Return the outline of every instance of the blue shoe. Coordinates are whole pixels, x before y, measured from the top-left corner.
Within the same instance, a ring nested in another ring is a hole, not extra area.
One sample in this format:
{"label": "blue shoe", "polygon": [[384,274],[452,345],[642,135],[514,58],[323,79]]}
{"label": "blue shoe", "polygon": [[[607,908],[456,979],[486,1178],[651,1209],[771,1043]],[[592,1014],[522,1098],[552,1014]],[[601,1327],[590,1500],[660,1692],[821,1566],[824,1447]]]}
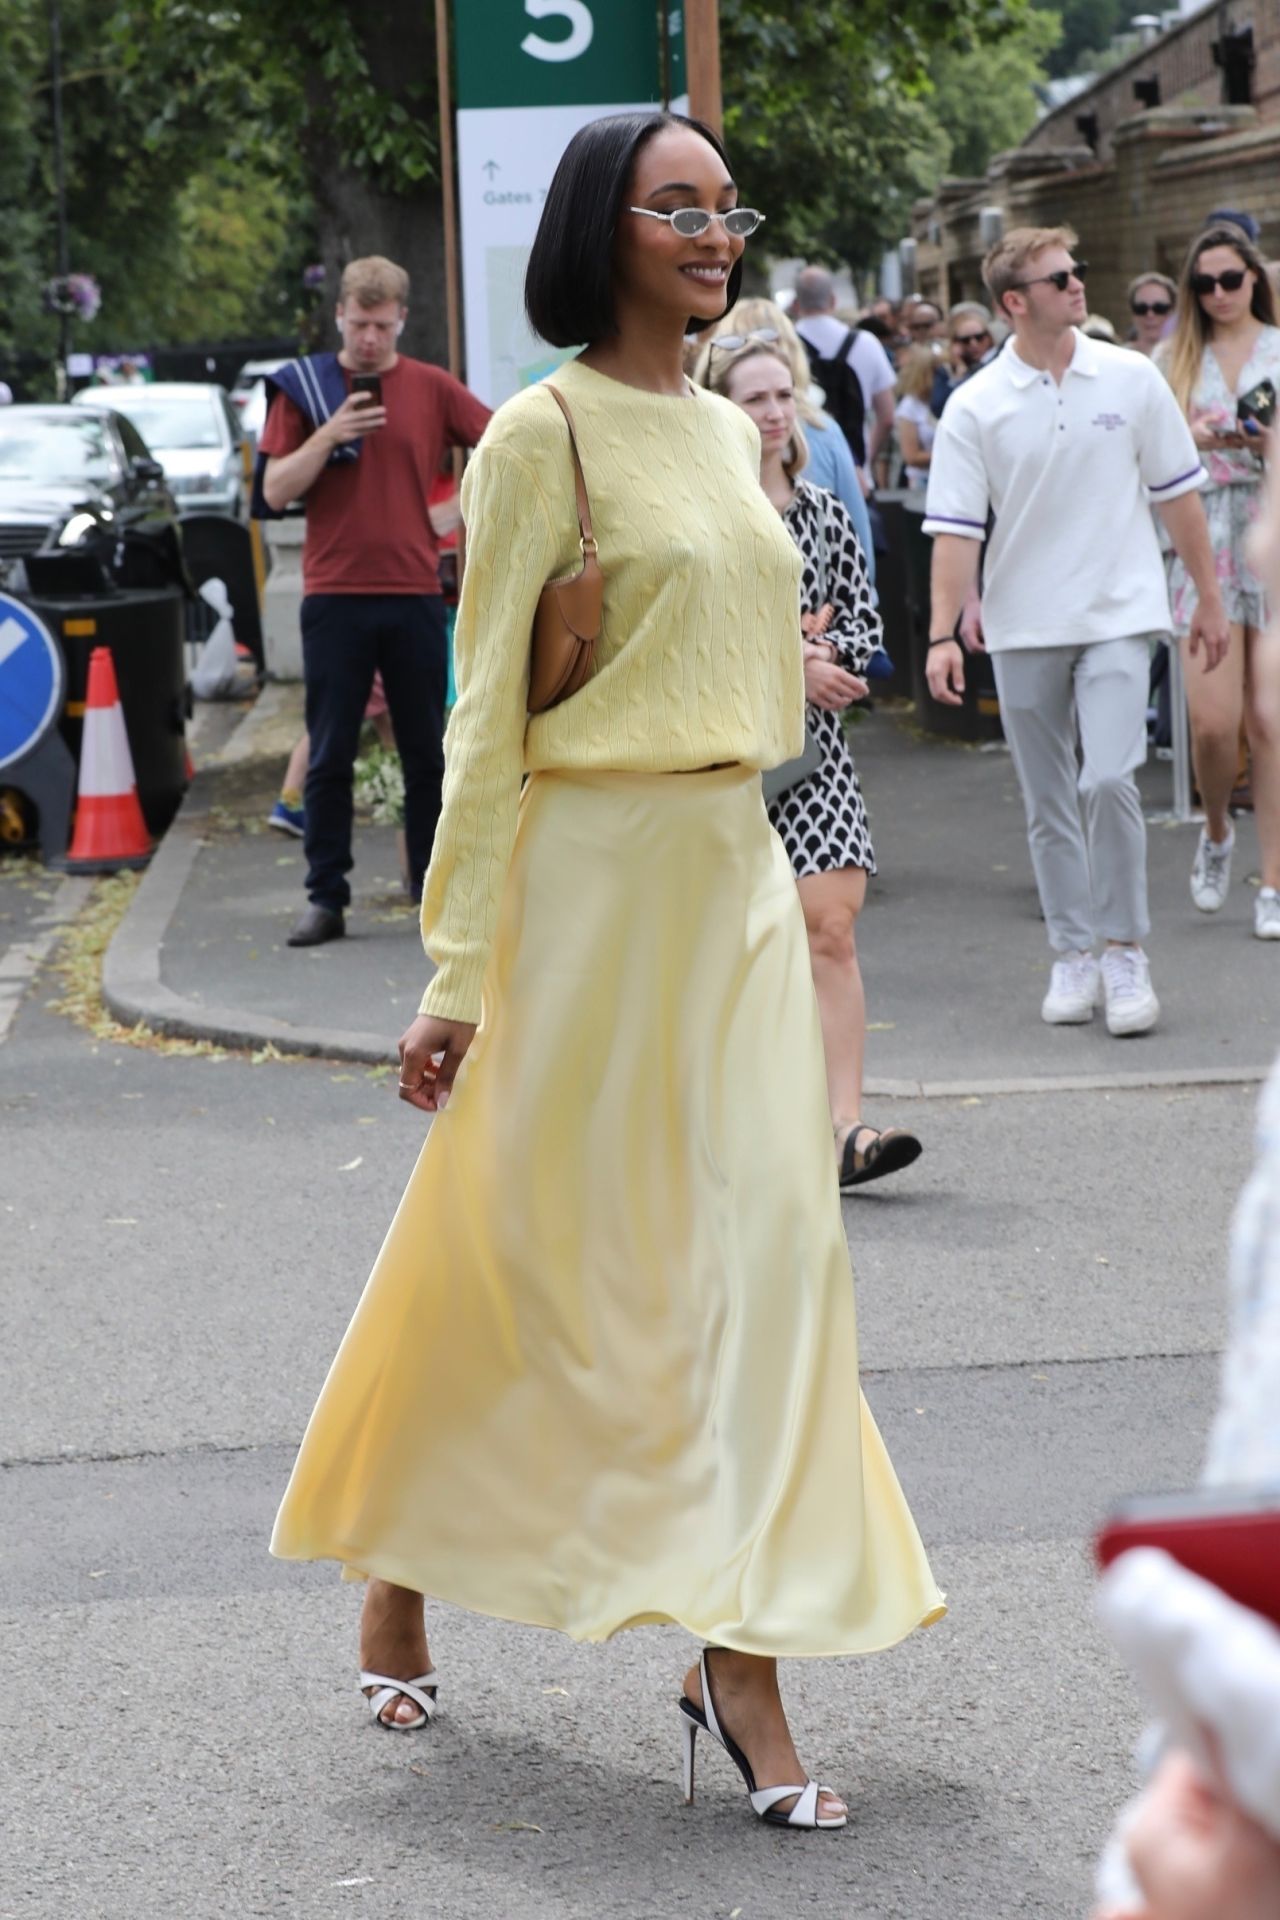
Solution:
{"label": "blue shoe", "polygon": [[267,819],[268,826],[290,835],[301,838],[304,834],[304,811],[300,808],[289,808],[282,799],[278,799]]}

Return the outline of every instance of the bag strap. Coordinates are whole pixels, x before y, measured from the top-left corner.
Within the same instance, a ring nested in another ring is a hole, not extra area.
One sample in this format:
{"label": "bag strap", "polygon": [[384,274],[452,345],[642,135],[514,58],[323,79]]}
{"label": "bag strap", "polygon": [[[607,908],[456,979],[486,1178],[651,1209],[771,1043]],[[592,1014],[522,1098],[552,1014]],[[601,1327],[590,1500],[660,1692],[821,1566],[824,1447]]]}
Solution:
{"label": "bag strap", "polygon": [[568,403],[560,390],[549,382],[543,382],[544,386],[554,399],[563,415],[567,425],[574,471],[574,482],[577,514],[580,531],[580,543],[584,554],[599,552],[592,528],[590,504],[578,448],[573,417]]}
{"label": "bag strap", "polygon": [[831,604],[828,590],[829,582],[829,552],[826,498],[826,489],[814,487],[814,491],[819,495],[818,506],[818,564],[820,607],[825,604]]}

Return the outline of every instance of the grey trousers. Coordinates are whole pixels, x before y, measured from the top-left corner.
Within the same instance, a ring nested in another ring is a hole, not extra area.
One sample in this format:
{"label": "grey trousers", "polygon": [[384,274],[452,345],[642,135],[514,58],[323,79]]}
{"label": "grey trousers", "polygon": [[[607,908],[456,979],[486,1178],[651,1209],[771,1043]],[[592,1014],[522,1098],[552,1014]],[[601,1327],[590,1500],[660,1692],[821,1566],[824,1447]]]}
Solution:
{"label": "grey trousers", "polygon": [[1142,941],[1148,933],[1146,828],[1133,771],[1146,761],[1146,715],[1149,679],[1149,636],[1139,636],[1083,645],[1008,651],[992,655],[1003,726],[1023,794],[1032,860],[1051,948],[1059,953],[1091,950],[1099,940]]}

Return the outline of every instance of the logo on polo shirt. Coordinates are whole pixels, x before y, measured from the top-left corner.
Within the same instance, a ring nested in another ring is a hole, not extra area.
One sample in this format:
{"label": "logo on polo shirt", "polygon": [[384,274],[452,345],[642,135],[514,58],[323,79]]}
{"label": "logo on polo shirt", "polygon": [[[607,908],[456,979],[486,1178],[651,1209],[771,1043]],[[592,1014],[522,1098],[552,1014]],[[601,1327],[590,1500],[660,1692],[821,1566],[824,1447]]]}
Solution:
{"label": "logo on polo shirt", "polygon": [[1108,433],[1127,424],[1126,417],[1117,413],[1098,413],[1091,424],[1104,428]]}

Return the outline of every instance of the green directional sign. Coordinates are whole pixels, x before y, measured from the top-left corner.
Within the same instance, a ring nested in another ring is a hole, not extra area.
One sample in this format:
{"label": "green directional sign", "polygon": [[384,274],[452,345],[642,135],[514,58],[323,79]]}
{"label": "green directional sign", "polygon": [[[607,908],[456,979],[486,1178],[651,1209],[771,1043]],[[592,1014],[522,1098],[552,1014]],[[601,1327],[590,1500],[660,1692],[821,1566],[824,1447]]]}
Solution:
{"label": "green directional sign", "polygon": [[482,0],[455,0],[458,181],[468,384],[493,406],[551,371],[562,356],[530,333],[523,307],[523,284],[528,255],[555,168],[570,139],[586,122],[626,109],[646,110],[664,101],[679,102],[686,89],[683,0]]}
{"label": "green directional sign", "polygon": [[655,102],[663,98],[659,8],[649,0],[461,0],[456,8],[457,102],[459,109],[589,105],[605,111],[611,106]]}

